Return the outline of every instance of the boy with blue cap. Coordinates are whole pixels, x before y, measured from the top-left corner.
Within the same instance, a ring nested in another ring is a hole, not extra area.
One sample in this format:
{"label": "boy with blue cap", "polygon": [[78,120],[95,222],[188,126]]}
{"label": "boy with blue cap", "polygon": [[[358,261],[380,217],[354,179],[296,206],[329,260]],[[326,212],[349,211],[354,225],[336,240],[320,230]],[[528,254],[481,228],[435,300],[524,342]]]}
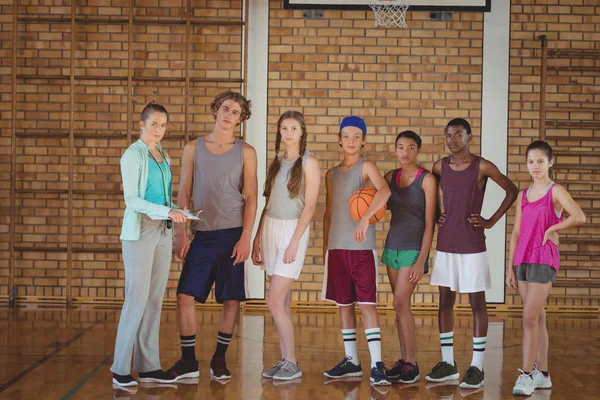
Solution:
{"label": "boy with blue cap", "polygon": [[[367,128],[363,119],[356,116],[349,116],[342,120],[339,133],[339,143],[344,153],[344,158],[342,163],[328,171],[326,175],[326,185],[327,193],[324,220],[324,237],[323,252],[326,266],[322,293],[322,297],[326,300],[334,302],[339,306],[342,331],[346,356],[339,364],[324,373],[326,377],[334,379],[339,378],[362,376],[362,368],[358,359],[356,343],[356,323],[355,302],[361,307],[371,359],[371,383],[375,385],[390,385],[381,357],[381,337],[376,306],[377,266],[375,227],[369,224],[370,218],[385,205],[391,193],[389,188],[374,162],[364,159],[360,152],[366,141]],[[369,207],[359,222],[352,218],[348,205],[349,200],[354,191],[364,187],[373,187],[378,190]]]}

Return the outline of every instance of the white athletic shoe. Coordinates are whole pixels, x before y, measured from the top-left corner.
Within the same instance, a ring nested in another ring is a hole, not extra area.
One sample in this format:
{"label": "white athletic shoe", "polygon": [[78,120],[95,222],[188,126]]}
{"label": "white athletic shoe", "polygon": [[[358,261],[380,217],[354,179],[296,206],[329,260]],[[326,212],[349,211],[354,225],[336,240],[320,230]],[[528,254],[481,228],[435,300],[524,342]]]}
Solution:
{"label": "white athletic shoe", "polygon": [[532,395],[535,390],[534,380],[531,374],[525,374],[525,372],[520,369],[518,369],[521,373],[517,380],[513,389],[513,395],[521,395],[528,396]]}
{"label": "white athletic shoe", "polygon": [[537,365],[535,365],[532,374],[531,374],[533,379],[535,388],[538,389],[550,389],[552,386],[551,378],[550,377],[550,373],[546,378],[542,372],[537,369]]}

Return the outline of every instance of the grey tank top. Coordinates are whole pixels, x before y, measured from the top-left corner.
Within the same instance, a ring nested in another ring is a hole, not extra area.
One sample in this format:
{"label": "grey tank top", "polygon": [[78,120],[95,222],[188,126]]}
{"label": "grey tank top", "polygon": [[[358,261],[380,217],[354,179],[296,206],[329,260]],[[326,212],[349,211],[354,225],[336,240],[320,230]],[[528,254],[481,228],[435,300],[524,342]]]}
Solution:
{"label": "grey tank top", "polygon": [[423,179],[429,171],[421,168],[414,180],[408,187],[399,187],[399,180],[402,170],[398,169],[393,172],[391,186],[391,195],[388,201],[388,208],[391,212],[392,216],[389,230],[385,244],[385,248],[396,250],[420,250],[425,228],[425,213],[426,209],[425,194],[422,185]]}
{"label": "grey tank top", "polygon": [[328,249],[363,250],[371,250],[376,248],[375,231],[375,224],[370,224],[367,230],[367,239],[361,243],[356,242],[354,238],[354,233],[358,223],[350,214],[349,203],[350,198],[353,193],[364,186],[362,176],[362,171],[365,159],[361,159],[353,168],[348,171],[342,171],[339,166],[334,167],[330,172],[330,179],[332,194],[332,205],[331,220],[328,241]]}
{"label": "grey tank top", "polygon": [[192,231],[212,231],[239,227],[243,226],[243,217],[245,201],[242,195],[243,185],[243,158],[244,142],[238,138],[233,147],[223,154],[214,154],[208,151],[203,136],[197,139],[194,156],[193,195],[192,204],[194,209],[202,209],[201,219],[192,222]]}
{"label": "grey tank top", "polygon": [[[266,215],[274,219],[291,220],[298,219],[304,209],[305,203],[304,187],[302,187],[297,197],[292,200],[289,196],[289,192],[287,186],[289,179],[289,174],[296,161],[286,161],[284,156],[279,157],[281,165],[272,187],[269,202],[266,208]],[[302,158],[302,165],[304,166],[308,157],[313,154],[306,150]]]}

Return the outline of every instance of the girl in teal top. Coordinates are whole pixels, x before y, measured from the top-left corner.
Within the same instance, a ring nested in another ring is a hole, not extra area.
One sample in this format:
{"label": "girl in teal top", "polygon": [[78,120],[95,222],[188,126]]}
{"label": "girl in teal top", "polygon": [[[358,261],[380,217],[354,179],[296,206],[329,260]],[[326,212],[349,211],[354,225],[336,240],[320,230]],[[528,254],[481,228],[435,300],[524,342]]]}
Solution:
{"label": "girl in teal top", "polygon": [[181,211],[174,209],[172,201],[172,176],[169,159],[159,143],[165,134],[168,117],[166,109],[159,104],[149,103],[142,112],[140,119],[140,139],[127,149],[121,159],[121,170],[126,208],[121,237],[125,276],[124,301],[116,339],[113,364],[111,368],[113,375],[113,384],[120,386],[134,386],[138,383],[130,374],[132,352],[134,356],[134,369],[139,373],[138,380],[142,382],[152,382],[167,383],[172,382],[161,369],[159,355],[159,337],[160,315],[170,267],[172,248],[172,223],[185,223],[186,217]]}

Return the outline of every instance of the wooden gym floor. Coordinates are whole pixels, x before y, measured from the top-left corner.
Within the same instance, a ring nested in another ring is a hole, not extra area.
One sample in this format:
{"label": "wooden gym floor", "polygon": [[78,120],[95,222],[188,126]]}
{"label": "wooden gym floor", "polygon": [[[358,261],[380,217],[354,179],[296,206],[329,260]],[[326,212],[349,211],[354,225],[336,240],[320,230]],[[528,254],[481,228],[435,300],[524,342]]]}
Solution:
{"label": "wooden gym floor", "polygon": [[[210,381],[208,364],[214,350],[219,310],[210,308],[198,309],[198,332],[196,353],[199,357],[201,376],[195,381],[160,386],[143,384],[130,392],[112,387],[110,367],[119,314],[118,308],[90,308],[58,309],[28,308],[14,310],[2,307],[0,316],[0,399],[274,399],[460,399],[501,399],[512,398],[511,392],[521,361],[521,318],[519,314],[491,314],[484,370],[486,383],[482,391],[466,391],[451,385],[439,386],[426,384],[424,377],[440,359],[437,319],[434,313],[417,315],[417,352],[421,375],[420,384],[372,388],[369,384],[368,374],[353,380],[325,382],[321,372],[339,362],[343,356],[343,348],[336,314],[331,312],[295,311],[297,353],[304,375],[300,380],[282,383],[261,380],[262,367],[272,365],[279,357],[279,348],[273,323],[268,311],[241,311],[241,322],[227,353],[228,366],[232,373],[232,380],[222,383]],[[600,388],[600,315],[548,314],[548,323],[551,343],[550,366],[554,386],[551,390],[537,391],[531,399],[598,399]],[[161,329],[161,361],[165,370],[180,357],[175,309],[163,309]],[[466,313],[457,314],[455,330],[455,357],[462,377],[471,359],[471,320]],[[393,313],[383,311],[380,315],[384,359],[388,364],[399,357],[399,347]],[[358,334],[359,356],[366,367],[370,362],[364,334]]]}

